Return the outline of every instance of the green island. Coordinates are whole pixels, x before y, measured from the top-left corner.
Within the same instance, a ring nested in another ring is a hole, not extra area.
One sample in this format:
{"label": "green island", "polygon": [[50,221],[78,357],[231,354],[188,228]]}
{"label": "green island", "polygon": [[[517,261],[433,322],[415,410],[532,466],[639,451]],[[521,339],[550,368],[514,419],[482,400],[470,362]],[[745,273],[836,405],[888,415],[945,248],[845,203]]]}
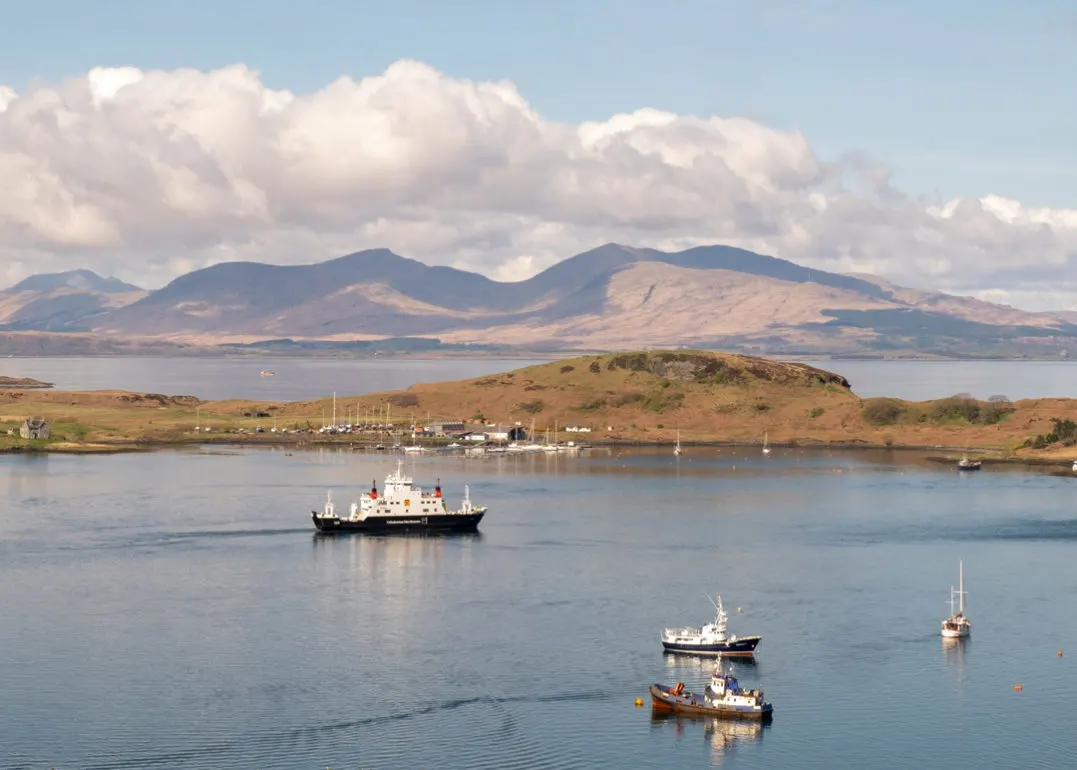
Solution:
{"label": "green island", "polygon": [[[773,446],[899,448],[976,452],[984,461],[1071,464],[1077,457],[1077,399],[1010,399],[1000,394],[984,401],[961,395],[919,403],[891,398],[860,398],[841,375],[804,364],[707,351],[671,350],[581,356],[467,380],[418,384],[403,390],[292,402],[239,400],[203,401],[195,397],[125,392],[10,388],[0,389],[0,451],[115,452],[196,443],[326,445],[384,444],[394,437],[406,443],[448,444],[453,436],[413,437],[411,427],[439,420],[465,424],[465,430],[482,431],[491,425],[533,427],[537,437],[595,445],[671,445],[679,435],[684,445],[761,445],[765,435]],[[327,434],[320,429],[331,422],[335,403],[337,422],[381,426],[357,433]],[[47,436],[23,437],[29,421],[45,421]]]}

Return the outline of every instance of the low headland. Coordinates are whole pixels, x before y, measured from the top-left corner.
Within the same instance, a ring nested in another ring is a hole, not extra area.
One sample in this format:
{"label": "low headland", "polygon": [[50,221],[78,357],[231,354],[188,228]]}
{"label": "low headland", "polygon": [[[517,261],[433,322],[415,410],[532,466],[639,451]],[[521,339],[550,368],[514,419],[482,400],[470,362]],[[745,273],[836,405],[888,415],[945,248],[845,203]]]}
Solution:
{"label": "low headland", "polygon": [[49,389],[55,386],[51,383],[45,382],[30,378],[23,378],[0,376],[0,389]]}
{"label": "low headland", "polygon": [[[774,446],[934,449],[956,454],[966,451],[990,460],[1068,464],[1077,458],[1077,399],[1027,399],[1012,401],[1001,395],[982,401],[961,395],[921,403],[891,398],[859,398],[844,377],[809,365],[717,352],[677,350],[588,355],[462,381],[417,384],[403,390],[335,398],[336,423],[362,427],[337,435],[321,430],[333,422],[334,398],[289,402],[234,400],[204,402],[195,397],[113,391],[69,391],[8,388],[0,390],[0,449],[11,451],[126,451],[187,443],[387,445],[393,443],[445,445],[465,431],[489,433],[496,423],[502,431],[519,426],[543,439],[601,445],[672,444],[679,433],[683,445],[761,445],[765,435]],[[443,436],[415,436],[413,428],[441,421],[464,423]],[[48,438],[22,438],[20,428],[27,419],[43,419],[48,425]]]}

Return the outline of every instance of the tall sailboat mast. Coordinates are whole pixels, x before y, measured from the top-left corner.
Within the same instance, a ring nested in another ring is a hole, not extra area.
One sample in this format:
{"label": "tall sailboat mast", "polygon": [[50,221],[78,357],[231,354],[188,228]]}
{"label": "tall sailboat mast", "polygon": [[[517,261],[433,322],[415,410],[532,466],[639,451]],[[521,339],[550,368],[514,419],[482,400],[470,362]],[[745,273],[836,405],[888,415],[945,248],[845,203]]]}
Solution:
{"label": "tall sailboat mast", "polygon": [[965,611],[965,593],[963,587],[963,560],[959,560],[959,612],[963,615]]}

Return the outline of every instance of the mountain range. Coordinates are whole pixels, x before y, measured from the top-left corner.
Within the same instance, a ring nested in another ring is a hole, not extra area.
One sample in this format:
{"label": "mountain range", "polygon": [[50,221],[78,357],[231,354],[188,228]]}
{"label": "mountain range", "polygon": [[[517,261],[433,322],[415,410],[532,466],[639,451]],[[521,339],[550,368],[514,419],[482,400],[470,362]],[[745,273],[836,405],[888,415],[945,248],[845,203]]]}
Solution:
{"label": "mountain range", "polygon": [[84,270],[31,277],[0,294],[0,332],[54,332],[80,338],[135,339],[151,342],[205,346],[346,345],[387,339],[416,338],[417,343],[545,350],[616,350],[645,347],[691,346],[771,353],[885,354],[898,352],[949,355],[1057,355],[1077,346],[1077,317],[1072,313],[1033,313],[965,297],[899,287],[873,276],[830,273],[729,246],[704,246],[673,253],[609,244],[564,260],[527,280],[508,284],[450,267],[427,265],[383,249],[367,250],[312,265],[280,266],[251,262],[222,263],[181,276],[162,288],[150,291]]}

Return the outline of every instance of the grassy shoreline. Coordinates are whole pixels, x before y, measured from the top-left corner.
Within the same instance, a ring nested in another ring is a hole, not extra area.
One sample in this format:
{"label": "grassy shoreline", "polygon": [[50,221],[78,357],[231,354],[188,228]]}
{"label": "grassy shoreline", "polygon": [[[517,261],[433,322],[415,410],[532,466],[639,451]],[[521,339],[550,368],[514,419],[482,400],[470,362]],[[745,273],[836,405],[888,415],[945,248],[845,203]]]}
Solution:
{"label": "grassy shoreline", "polygon": [[[390,447],[381,452],[374,448],[381,442],[357,436],[323,436],[299,438],[286,435],[197,435],[127,441],[86,443],[35,441],[13,444],[0,444],[0,454],[92,454],[99,455],[159,451],[186,447],[209,446],[246,448],[257,447],[286,447],[299,451],[304,451],[329,447],[358,450],[389,456],[399,454]],[[923,457],[925,461],[942,464],[952,464],[964,454],[981,459],[984,465],[1023,465],[1028,466],[1070,468],[1073,462],[1070,458],[1008,454],[992,448],[967,448],[960,446],[879,444],[862,441],[803,441],[769,443],[775,449],[814,451],[883,451],[899,453],[941,452],[941,455]],[[586,442],[588,448],[601,449],[634,448],[671,450],[675,442],[660,440],[600,439]],[[696,440],[682,443],[683,449],[759,449],[763,442],[747,441]],[[438,442],[418,442],[432,450],[446,447],[449,440]]]}

